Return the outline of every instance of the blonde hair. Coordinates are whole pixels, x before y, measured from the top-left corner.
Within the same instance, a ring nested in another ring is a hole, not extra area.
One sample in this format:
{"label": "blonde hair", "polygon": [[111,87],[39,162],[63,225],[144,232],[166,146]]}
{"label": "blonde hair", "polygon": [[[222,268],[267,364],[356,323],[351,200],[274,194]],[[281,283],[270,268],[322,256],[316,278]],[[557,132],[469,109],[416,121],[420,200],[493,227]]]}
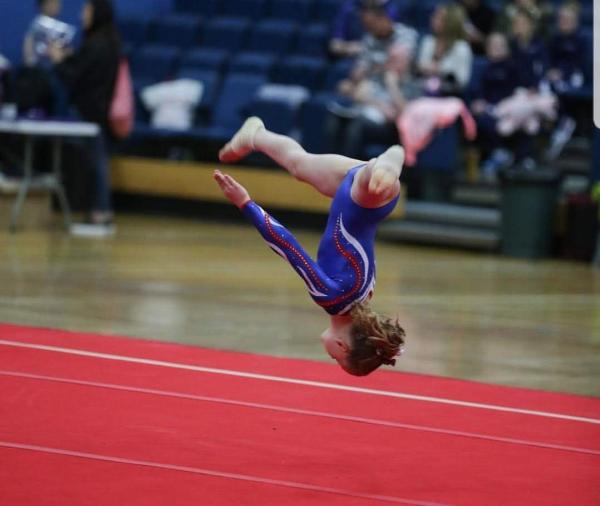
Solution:
{"label": "blonde hair", "polygon": [[347,360],[348,364],[347,372],[361,376],[369,374],[383,364],[388,365],[395,365],[395,359],[402,351],[404,342],[405,332],[396,320],[382,316],[373,311],[367,303],[359,303],[353,307],[350,313],[352,318],[351,337],[352,343],[350,352]]}
{"label": "blonde hair", "polygon": [[443,25],[441,35],[446,41],[448,49],[452,48],[455,42],[465,38],[465,32],[466,14],[462,5],[456,3],[452,3],[438,7],[445,10]]}

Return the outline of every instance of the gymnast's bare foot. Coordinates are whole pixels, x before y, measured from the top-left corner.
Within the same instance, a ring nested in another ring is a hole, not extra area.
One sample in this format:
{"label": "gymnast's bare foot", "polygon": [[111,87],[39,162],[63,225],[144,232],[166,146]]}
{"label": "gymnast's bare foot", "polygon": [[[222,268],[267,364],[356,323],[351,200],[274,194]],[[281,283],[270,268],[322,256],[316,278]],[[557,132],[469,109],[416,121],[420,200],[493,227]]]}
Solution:
{"label": "gymnast's bare foot", "polygon": [[223,174],[220,170],[215,170],[213,176],[213,177],[222,190],[225,197],[240,209],[249,201],[251,200],[247,191],[243,186],[230,176],[227,174]]}
{"label": "gymnast's bare foot", "polygon": [[245,157],[255,149],[254,144],[254,136],[260,129],[264,128],[264,124],[260,118],[254,116],[247,119],[243,125],[228,143],[220,150],[219,155],[220,161],[227,163],[235,162]]}
{"label": "gymnast's bare foot", "polygon": [[370,182],[369,183],[369,192],[376,194],[381,194],[393,192],[401,173],[405,157],[403,148],[397,145],[390,148],[371,163],[373,163]]}

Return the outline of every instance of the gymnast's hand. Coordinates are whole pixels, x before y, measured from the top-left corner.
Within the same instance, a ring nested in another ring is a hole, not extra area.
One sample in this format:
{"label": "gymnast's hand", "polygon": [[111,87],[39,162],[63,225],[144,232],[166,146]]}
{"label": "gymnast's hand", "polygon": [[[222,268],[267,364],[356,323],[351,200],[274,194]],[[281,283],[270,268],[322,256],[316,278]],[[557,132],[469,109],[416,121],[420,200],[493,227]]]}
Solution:
{"label": "gymnast's hand", "polygon": [[241,209],[251,199],[247,191],[243,186],[230,176],[228,174],[224,174],[218,170],[214,170],[213,177],[221,189],[226,198],[239,208]]}

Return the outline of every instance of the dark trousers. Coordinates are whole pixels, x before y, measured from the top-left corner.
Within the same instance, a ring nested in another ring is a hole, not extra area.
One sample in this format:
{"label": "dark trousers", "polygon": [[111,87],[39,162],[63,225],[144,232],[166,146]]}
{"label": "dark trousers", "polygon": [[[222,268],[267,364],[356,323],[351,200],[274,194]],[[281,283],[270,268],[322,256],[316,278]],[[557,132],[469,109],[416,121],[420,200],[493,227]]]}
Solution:
{"label": "dark trousers", "polygon": [[374,122],[364,117],[348,118],[343,118],[334,114],[330,114],[327,121],[326,129],[329,147],[329,151],[331,152],[358,159],[365,158],[365,147],[369,144],[379,144],[390,145],[397,144],[399,140],[397,129],[393,122],[387,122],[382,124]]}

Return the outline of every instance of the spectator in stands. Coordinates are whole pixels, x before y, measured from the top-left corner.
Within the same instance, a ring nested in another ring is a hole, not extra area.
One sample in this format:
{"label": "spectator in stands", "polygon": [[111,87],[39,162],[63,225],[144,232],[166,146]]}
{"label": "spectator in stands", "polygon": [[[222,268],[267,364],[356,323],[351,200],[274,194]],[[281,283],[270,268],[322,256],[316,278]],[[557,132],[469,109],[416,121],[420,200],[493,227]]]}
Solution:
{"label": "spectator in stands", "polygon": [[491,32],[493,28],[495,17],[495,12],[490,8],[486,4],[483,0],[460,0],[464,8],[466,16],[465,31],[466,37],[469,42],[474,53],[480,55],[485,54],[485,42],[487,37]]}
{"label": "spectator in stands", "polygon": [[553,91],[559,95],[560,103],[560,116],[558,125],[552,135],[550,146],[546,157],[555,160],[571,137],[576,127],[573,111],[573,105],[563,93],[581,88],[584,83],[584,56],[586,52],[586,43],[579,27],[579,6],[572,2],[567,2],[561,6],[558,12],[556,31],[549,43],[549,69],[546,75]]}
{"label": "spectator in stands", "polygon": [[[512,19],[512,28],[511,53],[517,69],[517,75],[518,86],[527,90],[532,101],[539,98],[542,81],[545,76],[548,60],[546,45],[541,37],[537,35],[536,19],[530,10],[524,9],[518,9]],[[536,164],[535,159],[535,137],[538,133],[539,127],[523,129],[516,135],[519,139],[515,145],[517,159],[522,166],[528,169],[534,168]]]}
{"label": "spectator in stands", "polygon": [[37,0],[39,12],[33,20],[25,36],[23,46],[23,59],[24,67],[18,71],[16,80],[17,96],[19,107],[23,113],[50,114],[61,116],[66,115],[68,99],[64,87],[53,71],[51,58],[48,53],[50,44],[59,44],[69,48],[75,34],[75,28],[58,20],[62,5],[60,0]]}
{"label": "spectator in stands", "polygon": [[[61,11],[62,5],[61,0],[37,0],[39,12],[32,22],[25,36],[23,46],[23,61],[26,66],[31,67],[39,65],[46,66],[51,66],[52,63],[48,54],[45,40],[40,43],[36,39],[41,35],[40,32],[45,32],[47,29],[44,24],[44,18],[49,18],[56,21]],[[40,47],[36,47],[39,43]]]}
{"label": "spectator in stands", "polygon": [[550,21],[553,11],[551,4],[540,0],[512,0],[506,4],[504,8],[497,17],[496,30],[509,34],[512,29],[515,17],[523,12],[527,13],[535,26],[540,28],[541,35],[546,35],[546,27],[550,25]]}
{"label": "spectator in stands", "polygon": [[542,39],[536,35],[536,23],[534,18],[528,10],[521,9],[516,12],[512,19],[511,37],[511,53],[518,70],[518,81],[520,86],[533,90],[538,88],[546,70],[547,62],[547,54],[545,45]]}
{"label": "spectator in stands", "polygon": [[420,90],[412,75],[410,69],[416,45],[417,33],[410,27],[394,22],[385,7],[370,4],[361,8],[361,18],[367,32],[363,39],[363,49],[352,71],[350,78],[340,82],[339,92],[353,101],[354,107],[342,110],[333,106],[328,127],[332,151],[351,157],[358,157],[366,141],[375,141],[379,143],[392,144],[397,143],[398,135],[395,125],[395,121],[407,100],[414,98],[420,94]]}
{"label": "spectator in stands", "polygon": [[362,23],[360,14],[361,8],[372,6],[385,8],[392,19],[398,19],[398,10],[395,4],[390,0],[346,0],[340,7],[336,16],[333,22],[331,37],[329,44],[329,48],[331,55],[337,58],[352,58],[358,56],[362,49],[362,39],[364,35],[364,28]]}
{"label": "spectator in stands", "polygon": [[113,7],[110,0],[88,0],[83,7],[82,20],[84,35],[82,46],[71,56],[61,46],[55,45],[51,47],[50,55],[56,65],[57,71],[69,89],[72,103],[82,119],[99,125],[101,133],[95,141],[94,147],[89,154],[93,177],[91,211],[89,219],[91,224],[98,226],[98,231],[111,230],[113,217],[111,202],[108,157],[108,143],[111,137],[109,125],[109,114],[120,58],[120,38],[115,25]]}
{"label": "spectator in stands", "polygon": [[497,171],[510,165],[514,158],[507,145],[507,139],[500,136],[497,130],[497,119],[494,115],[494,106],[512,95],[518,85],[515,79],[516,67],[510,55],[510,49],[506,36],[499,32],[493,32],[488,37],[486,45],[487,64],[483,73],[475,98],[471,104],[471,108],[477,123],[479,144],[487,158],[482,168],[484,178],[488,180],[495,179]]}
{"label": "spectator in stands", "polygon": [[472,63],[472,51],[465,38],[464,28],[466,23],[465,12],[462,6],[455,3],[439,5],[434,11],[431,18],[431,27],[432,33],[424,37],[421,43],[417,63],[418,72],[425,78],[424,86],[427,94],[432,95],[459,95],[470,80]]}

